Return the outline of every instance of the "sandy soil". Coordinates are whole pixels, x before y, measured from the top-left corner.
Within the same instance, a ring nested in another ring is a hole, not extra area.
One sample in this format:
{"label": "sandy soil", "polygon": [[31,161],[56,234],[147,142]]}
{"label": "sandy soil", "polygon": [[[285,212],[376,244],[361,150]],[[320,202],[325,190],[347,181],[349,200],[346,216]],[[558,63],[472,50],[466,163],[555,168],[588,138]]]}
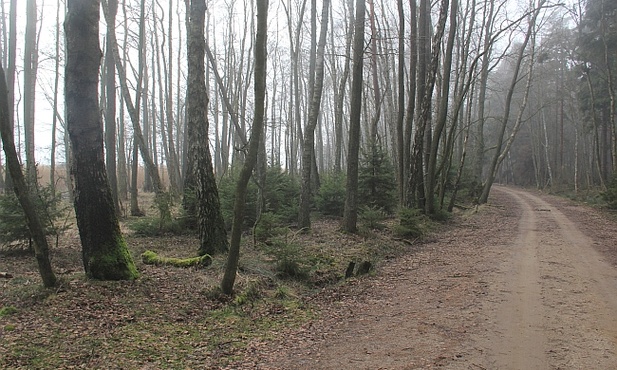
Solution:
{"label": "sandy soil", "polygon": [[322,309],[322,318],[296,330],[279,333],[278,342],[251,342],[246,358],[230,367],[238,368],[281,369],[418,369],[423,368],[468,369],[617,369],[617,230],[615,220],[595,210],[558,198],[505,187],[495,187],[490,204],[481,207],[477,213],[457,220],[458,225],[441,233],[438,238],[425,244],[416,252],[380,266],[378,276],[357,280],[343,286],[325,289],[316,300]]}

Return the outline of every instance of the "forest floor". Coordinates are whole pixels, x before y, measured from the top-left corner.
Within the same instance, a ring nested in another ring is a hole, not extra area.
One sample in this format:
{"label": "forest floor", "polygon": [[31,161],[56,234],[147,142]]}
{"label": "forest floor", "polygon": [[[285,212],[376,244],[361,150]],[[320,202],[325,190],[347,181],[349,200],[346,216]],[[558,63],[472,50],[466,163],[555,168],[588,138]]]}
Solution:
{"label": "forest floor", "polygon": [[[312,258],[303,262],[313,266],[309,289],[306,283],[276,279],[265,254],[249,243],[244,248],[236,298],[228,299],[215,292],[223,260],[215,258],[214,266],[202,270],[147,266],[137,261],[142,276],[135,282],[94,282],[85,280],[80,266],[77,234],[54,252],[54,265],[64,284],[54,291],[40,289],[33,257],[0,254],[0,270],[14,274],[11,280],[0,280],[0,369],[102,368],[107,369],[416,369],[617,369],[617,219],[611,214],[561,198],[496,185],[489,203],[470,213],[457,215],[420,243],[409,244],[392,237],[389,229],[344,236],[333,221],[316,222],[310,235],[292,235]],[[191,254],[196,242],[193,238],[172,236],[149,238],[128,236],[128,243],[135,257],[148,248],[164,254]],[[348,260],[359,261],[374,254],[381,250],[374,274],[340,281]]]}

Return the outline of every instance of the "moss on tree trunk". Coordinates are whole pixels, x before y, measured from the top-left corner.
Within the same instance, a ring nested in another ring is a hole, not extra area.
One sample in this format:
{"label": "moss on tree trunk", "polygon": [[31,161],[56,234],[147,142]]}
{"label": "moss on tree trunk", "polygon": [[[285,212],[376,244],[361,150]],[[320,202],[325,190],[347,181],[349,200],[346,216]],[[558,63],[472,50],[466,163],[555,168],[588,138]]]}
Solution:
{"label": "moss on tree trunk", "polygon": [[125,280],[137,278],[138,274],[120,230],[105,169],[103,145],[103,133],[99,109],[98,88],[101,54],[99,42],[99,2],[69,2],[65,25],[67,52],[65,79],[65,93],[67,117],[67,125],[74,155],[74,160],[71,172],[75,182],[74,204],[82,247],[83,261],[88,278],[106,280]]}

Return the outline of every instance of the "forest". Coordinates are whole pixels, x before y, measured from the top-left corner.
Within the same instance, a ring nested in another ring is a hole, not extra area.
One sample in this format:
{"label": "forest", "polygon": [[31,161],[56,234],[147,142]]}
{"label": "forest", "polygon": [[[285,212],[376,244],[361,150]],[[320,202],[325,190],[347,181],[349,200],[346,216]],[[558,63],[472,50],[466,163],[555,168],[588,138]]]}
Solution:
{"label": "forest", "polygon": [[[303,281],[314,288],[371,272],[379,261],[417,242],[455,215],[487,203],[495,183],[538,189],[617,209],[617,2],[606,0],[417,0],[310,0],[182,0],[1,0],[0,31],[0,127],[3,150],[0,163],[0,271],[6,293],[25,289],[9,262],[16,256],[36,265],[38,279],[30,275],[26,282],[60,291],[79,278],[79,287],[90,281],[141,281],[155,277],[171,265],[191,280],[190,271],[209,271],[205,306],[256,299],[256,290],[267,288],[244,280],[243,273]],[[0,306],[0,319],[13,308],[8,297]],[[321,237],[330,248],[311,250]],[[296,296],[279,286],[273,295]],[[68,252],[76,261],[63,261]]]}

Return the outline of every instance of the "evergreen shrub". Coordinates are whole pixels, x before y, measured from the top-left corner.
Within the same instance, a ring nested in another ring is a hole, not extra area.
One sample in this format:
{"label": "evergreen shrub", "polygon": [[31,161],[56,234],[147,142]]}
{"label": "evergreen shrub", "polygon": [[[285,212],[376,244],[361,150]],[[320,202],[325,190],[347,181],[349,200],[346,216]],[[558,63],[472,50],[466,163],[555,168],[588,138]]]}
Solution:
{"label": "evergreen shrub", "polygon": [[327,174],[322,177],[321,186],[315,198],[317,210],[324,215],[329,216],[341,217],[343,216],[346,193],[346,177],[342,174]]}
{"label": "evergreen shrub", "polygon": [[602,195],[602,199],[606,202],[607,207],[611,209],[617,209],[617,175],[614,175],[610,183],[608,185],[606,191],[602,192],[601,197]]}
{"label": "evergreen shrub", "polygon": [[399,211],[400,223],[395,228],[395,234],[403,238],[409,239],[413,239],[421,237],[424,233],[422,226],[425,217],[420,209],[404,208]]}
{"label": "evergreen shrub", "polygon": [[358,195],[362,205],[380,209],[389,214],[393,212],[397,204],[396,181],[394,167],[388,155],[384,149],[376,145],[372,145],[369,151],[363,151],[359,167],[358,190]]}
{"label": "evergreen shrub", "polygon": [[[17,197],[13,191],[9,191],[8,193],[0,195],[0,243],[6,246],[8,245],[15,246],[20,248],[26,246],[30,251],[32,248],[32,236],[28,227],[25,215]],[[53,187],[49,186],[39,187],[33,194],[34,205],[43,225],[44,232],[47,236],[52,235],[58,236],[61,232],[66,230],[70,226],[66,223],[60,226],[60,219],[66,215],[69,206],[63,205],[61,196],[54,192]]]}

